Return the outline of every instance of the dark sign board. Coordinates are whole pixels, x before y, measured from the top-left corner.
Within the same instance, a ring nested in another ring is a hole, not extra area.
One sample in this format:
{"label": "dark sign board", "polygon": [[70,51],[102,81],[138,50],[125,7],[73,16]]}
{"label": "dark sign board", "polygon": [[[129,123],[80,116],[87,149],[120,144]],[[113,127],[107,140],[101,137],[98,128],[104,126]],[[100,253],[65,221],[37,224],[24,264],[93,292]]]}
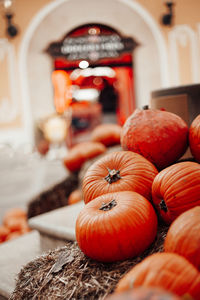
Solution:
{"label": "dark sign board", "polygon": [[65,57],[68,61],[83,60],[81,59],[92,61],[96,61],[103,58],[112,58],[119,57],[123,53],[128,52],[132,52],[137,45],[133,39],[129,37],[122,37],[117,34],[112,34],[110,35],[87,35],[76,37],[66,37],[63,41],[59,42],[51,43],[47,50],[47,52],[53,57]]}

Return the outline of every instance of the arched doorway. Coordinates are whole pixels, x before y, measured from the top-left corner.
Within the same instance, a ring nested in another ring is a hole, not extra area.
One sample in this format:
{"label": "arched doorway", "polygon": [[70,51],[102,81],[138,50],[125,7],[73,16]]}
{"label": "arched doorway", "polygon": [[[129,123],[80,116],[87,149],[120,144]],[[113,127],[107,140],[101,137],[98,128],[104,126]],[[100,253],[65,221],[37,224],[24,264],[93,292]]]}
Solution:
{"label": "arched doorway", "polygon": [[[54,102],[58,112],[64,111],[65,107],[69,105],[72,107],[72,128],[74,133],[78,134],[93,128],[100,123],[110,122],[122,125],[135,108],[134,73],[133,67],[134,63],[133,51],[138,44],[132,38],[123,36],[117,31],[109,26],[102,24],[85,24],[74,29],[65,35],[61,40],[52,42],[47,48],[47,53],[51,56],[53,63]],[[69,88],[71,92],[70,104],[68,98]]]}
{"label": "arched doorway", "polygon": [[[25,124],[24,135],[24,139],[34,143],[34,126],[38,119],[54,111],[53,98],[53,92],[51,78],[51,74],[52,66],[50,58],[43,53],[45,48],[52,40],[57,40],[65,34],[67,29],[69,31],[83,24],[91,23],[95,22],[105,24],[122,32],[123,35],[130,36],[143,46],[137,48],[135,54],[135,70],[136,76],[135,80],[136,102],[136,106],[139,107],[147,103],[151,91],[160,88],[168,86],[168,75],[167,54],[165,42],[161,32],[156,22],[141,4],[136,1],[128,0],[103,0],[99,1],[95,0],[88,0],[84,1],[84,7],[81,0],[55,0],[44,7],[31,21],[22,41],[19,54],[19,66],[22,98],[22,102],[24,107],[24,120]],[[77,11],[77,7],[83,8]]]}

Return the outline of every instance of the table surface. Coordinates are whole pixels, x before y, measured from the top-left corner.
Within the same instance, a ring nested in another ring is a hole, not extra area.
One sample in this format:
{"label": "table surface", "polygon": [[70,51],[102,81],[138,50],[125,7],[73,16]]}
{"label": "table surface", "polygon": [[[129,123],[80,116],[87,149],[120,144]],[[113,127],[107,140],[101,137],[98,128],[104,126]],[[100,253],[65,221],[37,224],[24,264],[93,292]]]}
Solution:
{"label": "table surface", "polygon": [[84,201],[80,201],[80,202],[53,210],[53,211],[48,212],[29,219],[29,225],[32,229],[37,230],[40,232],[58,239],[70,240],[74,240],[76,239],[75,234],[75,225],[77,217],[79,213],[82,209],[84,206]]}

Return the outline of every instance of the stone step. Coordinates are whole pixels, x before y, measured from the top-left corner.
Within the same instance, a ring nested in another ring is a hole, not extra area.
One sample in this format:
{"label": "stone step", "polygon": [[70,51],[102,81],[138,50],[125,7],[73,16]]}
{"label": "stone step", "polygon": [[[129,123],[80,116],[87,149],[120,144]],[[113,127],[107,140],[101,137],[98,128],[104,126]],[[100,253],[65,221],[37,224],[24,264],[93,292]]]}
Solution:
{"label": "stone step", "polygon": [[8,241],[0,245],[0,299],[5,299],[9,298],[15,287],[15,282],[17,274],[20,272],[21,268],[34,258],[38,256],[42,253],[40,246],[40,237],[38,231],[32,231],[20,237],[13,240]]}
{"label": "stone step", "polygon": [[48,212],[32,218],[28,220],[29,225],[33,230],[37,230],[40,234],[40,246],[42,251],[47,251],[51,249],[55,249],[56,247],[65,245],[65,240],[75,240],[75,227],[76,219],[79,213],[84,206],[84,202],[82,201],[75,204],[56,209],[52,211]]}

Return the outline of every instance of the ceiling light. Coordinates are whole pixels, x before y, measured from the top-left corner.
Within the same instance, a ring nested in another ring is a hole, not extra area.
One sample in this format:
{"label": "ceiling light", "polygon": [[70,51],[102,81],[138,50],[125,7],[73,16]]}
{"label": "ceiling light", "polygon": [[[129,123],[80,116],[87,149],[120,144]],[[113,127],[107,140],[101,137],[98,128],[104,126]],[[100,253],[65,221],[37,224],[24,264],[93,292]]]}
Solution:
{"label": "ceiling light", "polygon": [[79,67],[82,69],[86,69],[89,65],[88,61],[83,60],[83,62],[82,60],[79,64]]}

